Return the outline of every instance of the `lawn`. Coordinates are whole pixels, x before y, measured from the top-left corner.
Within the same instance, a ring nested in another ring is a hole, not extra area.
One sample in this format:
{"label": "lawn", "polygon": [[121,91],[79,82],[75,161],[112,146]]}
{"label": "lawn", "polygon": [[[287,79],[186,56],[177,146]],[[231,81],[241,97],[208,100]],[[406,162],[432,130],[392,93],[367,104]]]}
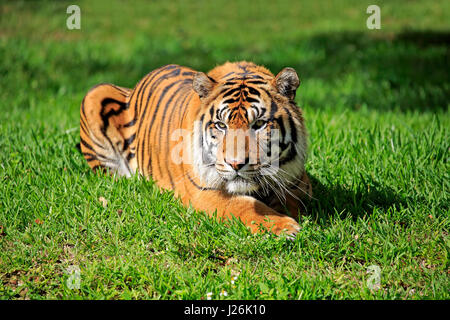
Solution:
{"label": "lawn", "polygon": [[[259,1],[186,1],[134,2],[106,1],[76,1],[81,9],[81,30],[66,29],[66,9],[70,1],[0,1],[0,299],[401,299],[450,299],[450,293],[449,118],[450,86],[450,1],[375,1],[381,8],[381,30],[368,30],[366,8],[374,1]],[[226,226],[200,212],[185,207],[168,192],[161,193],[151,180],[114,178],[92,173],[75,146],[79,141],[79,105],[88,88],[103,81],[132,88],[146,73],[164,64],[175,63],[206,71],[223,62],[244,59],[260,63],[276,73],[287,65],[296,69],[302,81],[296,98],[305,115],[310,147],[307,169],[313,181],[314,199],[308,204],[308,213],[300,218],[302,230],[294,241],[265,234],[252,235],[242,224],[234,220]]]}

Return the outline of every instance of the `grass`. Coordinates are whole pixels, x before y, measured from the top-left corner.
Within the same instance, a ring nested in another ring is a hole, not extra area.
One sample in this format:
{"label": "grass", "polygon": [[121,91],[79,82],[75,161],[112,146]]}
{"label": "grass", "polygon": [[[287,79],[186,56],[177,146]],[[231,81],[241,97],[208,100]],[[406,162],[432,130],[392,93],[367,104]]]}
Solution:
{"label": "grass", "polygon": [[[449,96],[449,1],[418,2],[380,1],[382,30],[372,31],[365,28],[366,8],[372,1],[284,2],[263,1],[250,6],[247,1],[182,2],[168,1],[125,5],[119,1],[80,1],[82,30],[65,29],[66,8],[71,2],[4,2],[0,3],[0,299],[205,299],[210,292],[213,299],[450,299],[449,236]],[[308,214],[299,219],[303,229],[294,242],[268,235],[251,235],[242,224],[232,220],[227,226],[180,204],[169,191],[161,193],[151,181],[116,179],[92,173],[74,146],[78,142],[79,105],[86,91],[97,82],[108,82],[131,87],[149,71],[164,64],[175,63],[206,71],[227,60],[250,59],[276,72],[286,65],[296,68],[302,81],[297,97],[298,104],[303,108],[309,133],[310,153],[307,168],[315,187]],[[80,267],[81,283],[79,290],[68,287],[71,265]],[[370,289],[371,265],[380,266],[380,286]]]}

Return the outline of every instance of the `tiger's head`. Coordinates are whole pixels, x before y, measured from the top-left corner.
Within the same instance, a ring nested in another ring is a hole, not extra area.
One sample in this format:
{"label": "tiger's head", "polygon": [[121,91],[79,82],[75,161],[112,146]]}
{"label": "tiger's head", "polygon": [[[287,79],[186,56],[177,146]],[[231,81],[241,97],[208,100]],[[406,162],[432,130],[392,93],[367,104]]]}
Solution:
{"label": "tiger's head", "polygon": [[193,152],[194,156],[194,167],[198,176],[208,186],[222,189],[231,194],[253,194],[268,195],[272,192],[282,196],[303,173],[307,147],[306,132],[301,111],[294,102],[296,91],[300,83],[297,73],[291,68],[285,68],[275,76],[265,68],[248,62],[228,63],[214,69],[207,74],[200,72],[195,75],[193,81],[193,88],[200,98],[201,108],[194,130]]}

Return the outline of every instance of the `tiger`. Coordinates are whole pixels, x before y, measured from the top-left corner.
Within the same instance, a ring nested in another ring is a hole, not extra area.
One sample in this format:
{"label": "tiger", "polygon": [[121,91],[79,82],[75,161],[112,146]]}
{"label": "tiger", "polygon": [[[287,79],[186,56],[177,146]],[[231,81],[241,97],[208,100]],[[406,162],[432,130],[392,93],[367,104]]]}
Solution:
{"label": "tiger", "polygon": [[206,73],[175,64],[165,65],[149,73],[132,89],[106,83],[99,84],[90,89],[82,100],[80,111],[80,150],[92,170],[101,170],[120,176],[130,177],[136,174],[140,177],[153,180],[161,191],[170,189],[183,204],[216,217],[221,221],[237,218],[253,233],[269,231],[276,235],[285,234],[294,239],[300,230],[298,215],[306,211],[305,200],[312,198],[312,187],[305,169],[307,154],[307,133],[302,110],[296,105],[295,98],[300,82],[297,72],[293,68],[285,67],[275,77],[266,67],[245,61],[223,63]]}

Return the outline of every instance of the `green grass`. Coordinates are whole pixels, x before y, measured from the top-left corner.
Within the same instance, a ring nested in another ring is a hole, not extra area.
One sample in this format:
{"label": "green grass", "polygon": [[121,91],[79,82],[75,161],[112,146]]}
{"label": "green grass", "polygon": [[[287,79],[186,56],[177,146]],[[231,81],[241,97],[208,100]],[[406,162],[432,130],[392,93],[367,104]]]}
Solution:
{"label": "green grass", "polygon": [[[81,1],[81,30],[66,30],[65,23],[67,2],[0,2],[0,299],[205,299],[210,291],[213,299],[450,299],[449,236],[449,133],[450,70],[449,49],[449,1],[375,1],[381,8],[382,30],[366,30],[366,7],[374,1],[284,2],[265,1],[250,5],[248,1],[138,2],[133,6],[120,1]],[[118,179],[92,173],[74,146],[78,141],[79,105],[86,91],[97,82],[108,82],[131,87],[148,72],[164,64],[175,63],[205,71],[228,60],[249,59],[277,72],[286,65],[297,69],[302,82],[296,99],[303,109],[309,133],[310,151],[307,169],[314,183],[314,196],[307,215],[300,218],[302,230],[294,242],[272,236],[250,234],[243,225],[235,221],[226,226],[191,209],[184,208],[169,192],[160,193],[151,181]],[[81,274],[81,289],[70,289],[67,285],[69,267],[79,266]],[[372,290],[366,285],[372,275],[366,271],[372,264],[381,267],[380,288]],[[98,198],[106,198],[106,208]]]}

